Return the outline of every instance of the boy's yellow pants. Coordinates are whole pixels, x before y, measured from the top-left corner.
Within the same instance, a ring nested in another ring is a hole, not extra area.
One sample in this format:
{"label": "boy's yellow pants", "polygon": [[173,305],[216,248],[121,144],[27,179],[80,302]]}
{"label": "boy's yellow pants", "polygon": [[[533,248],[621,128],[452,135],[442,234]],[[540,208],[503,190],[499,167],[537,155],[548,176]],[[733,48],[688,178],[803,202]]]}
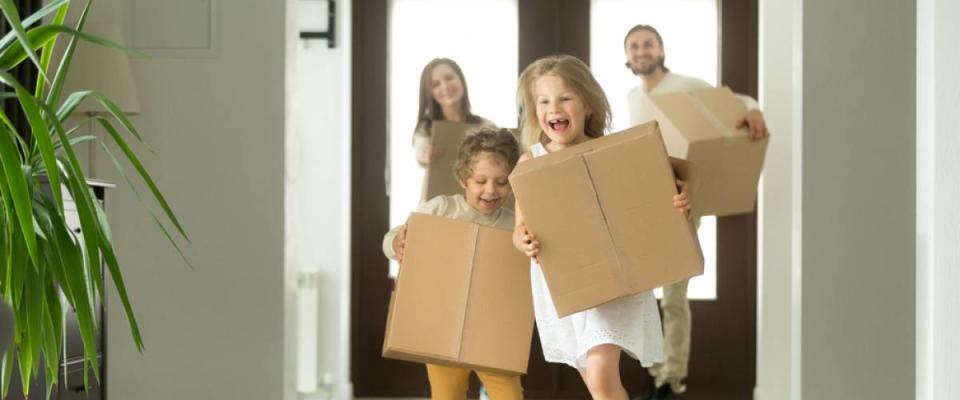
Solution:
{"label": "boy's yellow pants", "polygon": [[[462,400],[466,398],[471,370],[462,368],[430,364],[426,364],[431,390],[431,400]],[[510,375],[498,373],[475,371],[486,389],[491,400],[523,400],[522,387],[519,375]]]}

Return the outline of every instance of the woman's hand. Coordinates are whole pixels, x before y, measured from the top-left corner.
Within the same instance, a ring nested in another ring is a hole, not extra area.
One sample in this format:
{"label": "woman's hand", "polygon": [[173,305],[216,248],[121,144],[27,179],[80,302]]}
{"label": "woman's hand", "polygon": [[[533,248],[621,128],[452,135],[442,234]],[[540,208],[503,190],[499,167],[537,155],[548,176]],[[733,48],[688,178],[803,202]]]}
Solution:
{"label": "woman's hand", "polygon": [[407,230],[407,226],[405,223],[400,230],[394,238],[392,242],[392,247],[395,257],[398,262],[402,262],[403,255],[405,244],[405,238]]}
{"label": "woman's hand", "polygon": [[442,155],[442,147],[433,145],[428,143],[424,145],[422,151],[417,154],[417,160],[420,164],[425,166],[429,165],[433,161],[434,161]]}

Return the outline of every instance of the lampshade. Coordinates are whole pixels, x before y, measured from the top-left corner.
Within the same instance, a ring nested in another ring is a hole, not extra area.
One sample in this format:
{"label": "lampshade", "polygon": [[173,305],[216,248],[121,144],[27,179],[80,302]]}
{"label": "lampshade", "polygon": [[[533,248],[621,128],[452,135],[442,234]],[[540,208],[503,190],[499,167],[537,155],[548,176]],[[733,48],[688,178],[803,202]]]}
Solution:
{"label": "lampshade", "polygon": [[[103,94],[110,99],[123,111],[128,114],[140,114],[140,106],[128,55],[120,50],[99,45],[81,39],[74,54],[68,75],[64,83],[64,95],[77,91],[93,90]],[[89,23],[84,26],[83,32],[124,45],[120,26],[112,23]],[[94,100],[89,99],[81,103],[74,113],[91,114],[103,113],[107,110]]]}

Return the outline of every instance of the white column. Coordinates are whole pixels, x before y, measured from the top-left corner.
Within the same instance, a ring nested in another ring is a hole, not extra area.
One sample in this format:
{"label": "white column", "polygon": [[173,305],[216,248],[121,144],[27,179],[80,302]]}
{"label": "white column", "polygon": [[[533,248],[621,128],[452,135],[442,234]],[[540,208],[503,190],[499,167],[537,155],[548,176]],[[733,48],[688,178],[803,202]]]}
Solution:
{"label": "white column", "polygon": [[757,378],[755,398],[759,400],[778,399],[800,400],[800,266],[800,236],[801,124],[801,71],[802,51],[801,0],[779,1],[760,0],[759,16],[760,101],[772,136],[769,144],[759,196],[758,259]]}
{"label": "white column", "polygon": [[955,288],[960,279],[960,210],[956,206],[960,199],[960,94],[960,49],[953,42],[960,34],[956,21],[960,18],[960,3],[948,0],[917,0],[917,7],[917,162],[916,221],[917,271],[916,320],[917,342],[916,399],[925,400],[960,398],[960,383],[956,378],[960,373],[960,302],[960,292]]}
{"label": "white column", "polygon": [[915,394],[915,347],[916,75],[916,2],[912,0],[847,1],[803,0],[802,113],[802,269],[801,368],[803,397],[811,399],[905,399]]}

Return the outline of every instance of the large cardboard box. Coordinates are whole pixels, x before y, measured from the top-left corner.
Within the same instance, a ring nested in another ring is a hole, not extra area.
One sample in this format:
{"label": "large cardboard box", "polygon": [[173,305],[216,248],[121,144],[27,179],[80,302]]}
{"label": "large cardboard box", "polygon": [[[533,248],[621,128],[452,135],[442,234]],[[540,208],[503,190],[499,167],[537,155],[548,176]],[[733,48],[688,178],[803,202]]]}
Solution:
{"label": "large cardboard box", "polygon": [[512,174],[510,179],[528,229],[539,239],[541,266],[558,314],[562,317],[626,296],[646,291],[703,273],[702,253],[690,221],[672,206],[672,196],[677,193],[674,176],[656,122],[650,122],[521,163]]}
{"label": "large cardboard box", "polygon": [[437,158],[431,161],[425,173],[423,191],[424,195],[423,199],[428,200],[439,195],[451,195],[464,192],[456,178],[453,167],[457,157],[457,149],[468,131],[478,128],[478,125],[459,123],[453,123],[441,121],[432,122],[431,144],[442,149]]}
{"label": "large cardboard box", "polygon": [[746,127],[737,128],[737,123],[747,112],[745,105],[728,87],[722,87],[650,96],[649,102],[655,118],[660,124],[666,146],[670,155],[693,162],[700,173],[700,182],[693,205],[693,213],[698,216],[709,215],[725,216],[752,212],[756,202],[757,186],[764,160],[768,139],[756,142],[750,141]]}
{"label": "large cardboard box", "polygon": [[529,260],[513,247],[510,231],[424,214],[414,213],[409,217],[404,255],[390,305],[383,351],[383,357],[410,361],[461,366],[474,369],[519,374],[526,373],[530,350],[534,320],[529,270]]}

